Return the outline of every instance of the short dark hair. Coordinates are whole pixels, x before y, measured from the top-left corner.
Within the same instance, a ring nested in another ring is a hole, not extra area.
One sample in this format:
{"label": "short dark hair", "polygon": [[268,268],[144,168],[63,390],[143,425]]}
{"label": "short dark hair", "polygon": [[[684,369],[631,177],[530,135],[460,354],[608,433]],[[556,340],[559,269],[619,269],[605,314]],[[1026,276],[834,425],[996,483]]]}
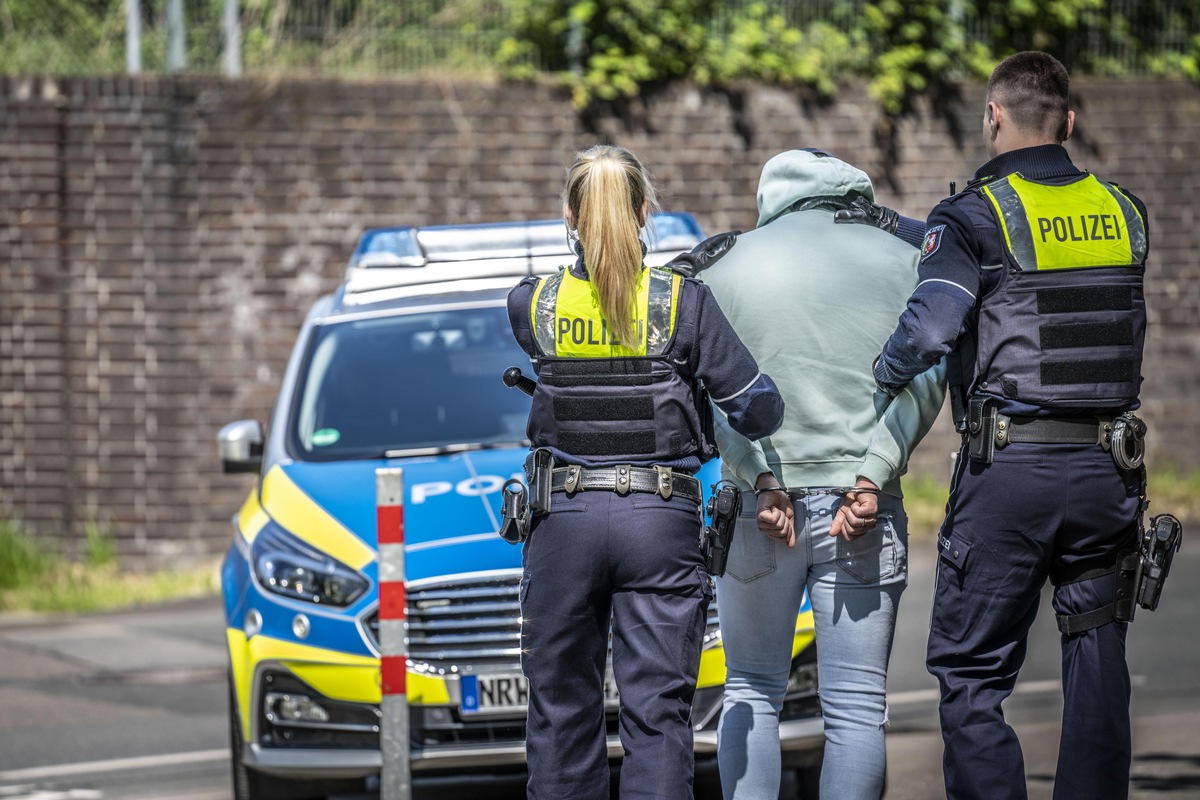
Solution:
{"label": "short dark hair", "polygon": [[1038,132],[1059,142],[1066,138],[1069,78],[1066,67],[1050,54],[1038,51],[1023,51],[1005,58],[993,71],[988,83],[987,100],[997,102],[1005,108],[1016,127],[1023,131]]}

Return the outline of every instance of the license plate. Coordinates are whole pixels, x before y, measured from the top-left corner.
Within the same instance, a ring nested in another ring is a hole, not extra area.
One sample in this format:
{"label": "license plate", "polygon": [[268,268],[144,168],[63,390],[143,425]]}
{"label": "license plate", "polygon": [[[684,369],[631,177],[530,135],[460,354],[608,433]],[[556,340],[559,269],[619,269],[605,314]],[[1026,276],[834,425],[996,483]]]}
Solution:
{"label": "license plate", "polygon": [[[485,675],[464,675],[460,677],[461,709],[464,714],[505,714],[526,713],[529,699],[528,680],[521,674],[489,674]],[[619,707],[619,698],[612,673],[606,673],[604,685],[605,707],[614,710]]]}

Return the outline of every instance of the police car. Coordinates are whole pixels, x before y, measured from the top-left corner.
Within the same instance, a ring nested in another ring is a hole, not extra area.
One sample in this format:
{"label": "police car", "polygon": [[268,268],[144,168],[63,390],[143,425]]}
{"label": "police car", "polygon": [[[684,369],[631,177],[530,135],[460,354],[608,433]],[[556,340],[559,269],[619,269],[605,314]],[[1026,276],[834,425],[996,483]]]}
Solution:
{"label": "police car", "polygon": [[[510,335],[505,303],[509,288],[526,275],[551,273],[572,259],[561,219],[522,223],[367,230],[358,241],[341,288],[313,304],[294,346],[267,430],[256,420],[233,421],[221,430],[217,440],[224,471],[255,473],[258,480],[233,519],[234,535],[221,570],[228,643],[232,761],[236,799],[301,798],[364,788],[381,771],[375,470],[380,467],[404,468],[408,654],[407,681],[413,777],[523,770],[527,687],[519,666],[521,551],[499,538],[501,488],[511,477],[523,477],[529,397],[502,382],[503,370],[517,365],[530,375],[529,360]],[[818,763],[823,746],[811,614],[806,608],[796,622],[792,679],[783,713],[784,762],[799,769]],[[715,604],[710,611],[693,714],[698,763],[713,762],[724,675],[722,642]],[[689,214],[656,214],[649,229],[647,263],[661,264],[700,241],[700,228]],[[618,698],[610,679],[609,752],[614,761],[622,756],[615,723]],[[712,461],[700,476],[706,487],[716,482],[720,467]]]}

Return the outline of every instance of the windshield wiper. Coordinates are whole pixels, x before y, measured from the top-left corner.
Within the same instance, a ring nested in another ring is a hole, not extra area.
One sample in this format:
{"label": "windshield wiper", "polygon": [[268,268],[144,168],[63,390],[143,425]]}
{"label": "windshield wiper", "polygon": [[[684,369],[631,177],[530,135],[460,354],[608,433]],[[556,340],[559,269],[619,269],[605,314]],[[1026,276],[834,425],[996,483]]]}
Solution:
{"label": "windshield wiper", "polygon": [[516,441],[460,443],[434,446],[386,450],[383,455],[386,458],[397,458],[421,456],[432,456],[472,451],[496,449],[508,449],[520,447],[528,447],[531,443],[526,439]]}

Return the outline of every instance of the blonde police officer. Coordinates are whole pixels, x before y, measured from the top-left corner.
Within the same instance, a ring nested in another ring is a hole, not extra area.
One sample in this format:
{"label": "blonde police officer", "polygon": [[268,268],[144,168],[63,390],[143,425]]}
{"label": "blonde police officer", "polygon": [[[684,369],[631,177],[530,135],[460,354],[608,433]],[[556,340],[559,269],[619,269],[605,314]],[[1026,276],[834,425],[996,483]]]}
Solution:
{"label": "blonde police officer", "polygon": [[531,444],[554,455],[549,514],[535,517],[524,547],[521,592],[523,670],[530,684],[527,744],[528,796],[534,800],[609,797],[604,684],[611,629],[612,669],[621,700],[619,730],[624,752],[620,784],[622,797],[691,799],[694,752],[689,718],[711,588],[699,545],[701,488],[693,473],[714,454],[708,396],[727,414],[733,428],[753,440],[774,432],[782,421],[783,401],[770,378],[762,374],[704,285],[667,271],[645,267],[639,233],[655,204],[652,184],[637,157],[623,148],[601,145],[580,153],[568,171],[563,209],[568,228],[577,238],[578,261],[550,278],[525,280],[510,293],[507,306],[515,338],[530,356],[538,378],[528,425]]}

